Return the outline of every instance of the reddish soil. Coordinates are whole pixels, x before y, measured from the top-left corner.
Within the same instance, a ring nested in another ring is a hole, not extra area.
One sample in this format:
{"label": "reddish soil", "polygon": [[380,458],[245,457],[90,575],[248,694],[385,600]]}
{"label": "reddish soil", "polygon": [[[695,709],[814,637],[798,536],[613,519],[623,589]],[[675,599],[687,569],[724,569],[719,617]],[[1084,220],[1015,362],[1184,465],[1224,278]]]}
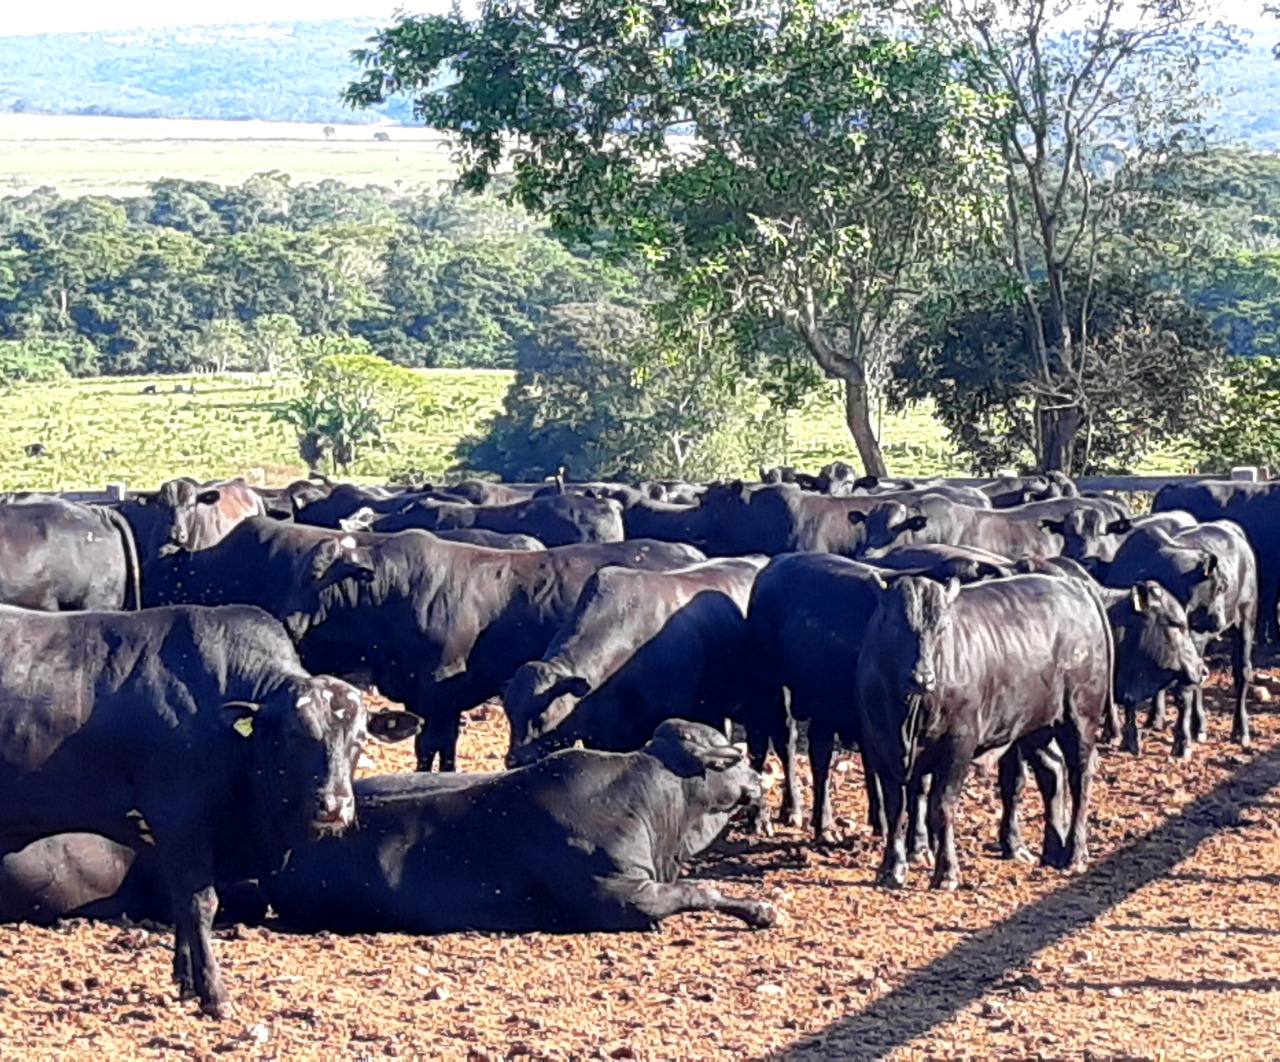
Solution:
{"label": "reddish soil", "polygon": [[[220,931],[217,946],[236,1005],[235,1017],[220,1023],[201,1018],[169,983],[171,937],[134,926],[73,921],[54,929],[0,926],[0,1052],[4,1057],[205,1058],[722,1058],[1275,1058],[1280,1052],[1280,820],[1280,722],[1269,703],[1256,704],[1256,749],[1244,753],[1228,744],[1226,699],[1211,691],[1211,736],[1189,764],[1170,762],[1168,735],[1149,737],[1141,759],[1105,750],[1095,791],[1091,869],[1078,877],[996,859],[989,847],[998,824],[993,774],[975,770],[962,807],[963,887],[953,895],[928,892],[926,871],[917,868],[901,894],[871,887],[878,850],[865,826],[856,757],[842,755],[834,793],[846,838],[837,845],[814,847],[800,831],[782,830],[769,841],[731,837],[695,870],[731,891],[771,898],[783,913],[779,927],[756,934],[721,916],[689,915],[669,920],[658,933],[568,936],[301,936],[256,927]],[[468,770],[498,767],[506,736],[502,712],[488,706],[470,714],[462,758]],[[374,751],[379,770],[408,769],[408,749]],[[1038,797],[1026,798],[1028,842],[1038,845]],[[1264,674],[1259,681],[1280,698],[1280,682]]]}

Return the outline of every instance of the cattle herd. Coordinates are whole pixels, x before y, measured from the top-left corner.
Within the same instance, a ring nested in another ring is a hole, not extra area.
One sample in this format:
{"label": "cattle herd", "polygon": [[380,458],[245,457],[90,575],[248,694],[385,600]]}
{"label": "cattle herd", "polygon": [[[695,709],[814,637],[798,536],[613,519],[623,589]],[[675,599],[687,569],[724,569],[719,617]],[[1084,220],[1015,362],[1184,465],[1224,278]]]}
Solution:
{"label": "cattle herd", "polygon": [[[956,887],[955,806],[971,762],[998,756],[1002,854],[1025,859],[1017,807],[1029,771],[1044,803],[1043,864],[1070,869],[1084,864],[1096,745],[1114,739],[1139,752],[1139,707],[1150,701],[1146,727],[1163,726],[1165,690],[1176,696],[1175,756],[1204,739],[1204,653],[1212,640],[1228,639],[1235,693],[1234,740],[1249,744],[1248,700],[1255,640],[1276,641],[1280,573],[1280,487],[1218,480],[1164,488],[1146,516],[1112,496],[1085,496],[1063,475],[999,479],[981,487],[859,478],[839,462],[813,477],[773,468],[752,483],[466,483],[401,491],[306,480],[278,490],[178,479],[105,508],[16,493],[0,505],[0,919],[50,920],[65,915],[156,917],[175,924],[174,977],[215,1016],[229,1001],[210,942],[214,916],[276,917],[301,931],[600,930],[644,928],[677,911],[718,910],[760,929],[775,921],[771,906],[678,878],[683,865],[729,827],[770,830],[759,773],[771,748],[783,762],[782,816],[793,826],[805,822],[796,758],[805,747],[812,766],[814,836],[830,832],[829,772],[836,742],[861,751],[871,827],[885,839],[879,883],[901,886],[912,861],[933,859],[932,886]],[[501,696],[511,734],[507,771],[454,774],[461,713]],[[417,773],[353,779],[363,740],[416,739]],[[374,685],[407,710],[370,712],[354,683]]]}

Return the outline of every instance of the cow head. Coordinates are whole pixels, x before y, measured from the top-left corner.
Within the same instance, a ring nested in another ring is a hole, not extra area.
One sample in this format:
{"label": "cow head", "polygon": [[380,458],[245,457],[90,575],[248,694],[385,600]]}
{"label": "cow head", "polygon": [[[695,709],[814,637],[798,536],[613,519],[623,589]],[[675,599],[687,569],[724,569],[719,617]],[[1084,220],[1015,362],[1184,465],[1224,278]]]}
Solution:
{"label": "cow head", "polygon": [[295,642],[301,639],[310,628],[323,622],[329,610],[336,606],[354,607],[359,602],[360,588],[376,580],[377,564],[372,546],[357,539],[354,534],[320,532],[321,539],[309,548],[300,550],[294,559],[288,607],[282,610],[285,625]]}
{"label": "cow head", "polygon": [[222,494],[217,488],[202,490],[193,479],[181,478],[165,482],[159,489],[153,502],[159,514],[155,534],[154,549],[159,556],[166,557],[185,550],[190,550],[206,543],[197,543],[201,506],[209,507],[216,506]]}
{"label": "cow head", "polygon": [[884,502],[865,512],[854,511],[847,514],[850,524],[863,527],[863,539],[856,552],[856,556],[870,558],[883,555],[884,551],[894,546],[914,541],[916,534],[928,525],[928,517],[917,509],[908,507],[898,502]]}
{"label": "cow head", "polygon": [[1109,539],[1109,525],[1106,517],[1093,508],[1071,510],[1060,519],[1042,519],[1039,524],[1042,529],[1063,539],[1062,555],[1076,561],[1082,561],[1096,556],[1109,561],[1114,555],[1114,546]]}
{"label": "cow head", "polygon": [[670,719],[660,724],[642,751],[660,761],[665,769],[685,781],[685,793],[696,818],[685,823],[681,839],[683,857],[705,849],[723,830],[731,814],[739,808],[758,809],[764,796],[759,776],[749,765],[743,753],[729,742],[723,733],[708,725],[681,719]]}
{"label": "cow head", "polygon": [[882,603],[875,624],[888,626],[893,633],[894,655],[885,665],[892,674],[895,688],[911,696],[925,696],[933,693],[939,684],[936,666],[940,641],[945,638],[952,620],[952,606],[962,590],[958,579],[949,580],[945,585],[924,577],[906,576],[893,583]]}
{"label": "cow head", "polygon": [[1227,581],[1216,554],[1198,550],[1178,550],[1183,593],[1177,595],[1184,601],[1191,631],[1208,634],[1218,634],[1227,627]]}
{"label": "cow head", "polygon": [[231,702],[222,708],[230,739],[248,743],[253,754],[253,806],[243,812],[257,824],[268,855],[276,859],[294,845],[344,831],[355,822],[353,775],[363,741],[370,735],[389,741],[413,736],[422,720],[405,712],[384,712],[370,718],[358,689],[330,676],[309,676],[287,683],[263,703]]}
{"label": "cow head", "polygon": [[1200,683],[1207,675],[1207,668],[1192,636],[1186,611],[1175,597],[1156,581],[1145,580],[1136,584],[1107,611],[1116,645],[1115,692],[1117,701],[1124,704],[1134,704],[1152,697],[1170,685]]}
{"label": "cow head", "polygon": [[560,748],[570,747],[577,738],[576,729],[566,724],[580,700],[590,692],[591,686],[585,679],[556,671],[543,661],[533,661],[520,667],[504,689],[503,699],[510,726],[510,745],[506,763],[508,767],[525,766]]}

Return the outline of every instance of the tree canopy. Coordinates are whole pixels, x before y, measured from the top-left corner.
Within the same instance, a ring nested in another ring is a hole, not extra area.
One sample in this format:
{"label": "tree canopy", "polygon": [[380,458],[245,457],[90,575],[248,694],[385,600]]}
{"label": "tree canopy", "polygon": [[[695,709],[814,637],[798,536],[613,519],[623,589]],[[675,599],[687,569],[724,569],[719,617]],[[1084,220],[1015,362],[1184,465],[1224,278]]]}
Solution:
{"label": "tree canopy", "polygon": [[671,286],[670,316],[687,327],[698,320],[734,330],[742,354],[755,355],[763,332],[782,325],[826,373],[845,382],[848,425],[867,469],[886,471],[870,418],[869,388],[931,268],[982,229],[1004,100],[974,73],[971,48],[899,34],[860,10],[829,11],[807,0],[762,4],[749,0],[692,0],[620,5],[602,0],[540,0],[517,6],[486,0],[473,20],[461,15],[401,18],[354,55],[367,69],[346,93],[356,107],[373,107],[398,94],[411,95],[416,118],[456,135],[464,187],[485,188],[510,158],[516,196],[570,245],[587,244],[620,259],[640,258]]}

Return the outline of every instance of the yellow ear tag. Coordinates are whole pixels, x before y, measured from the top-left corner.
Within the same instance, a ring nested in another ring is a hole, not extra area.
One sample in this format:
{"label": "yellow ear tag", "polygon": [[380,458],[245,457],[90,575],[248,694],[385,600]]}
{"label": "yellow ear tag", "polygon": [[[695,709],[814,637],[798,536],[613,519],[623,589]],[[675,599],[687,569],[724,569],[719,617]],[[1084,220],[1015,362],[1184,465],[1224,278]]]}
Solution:
{"label": "yellow ear tag", "polygon": [[234,729],[243,737],[249,738],[253,731],[253,726],[254,720],[250,717],[242,717],[233,724]]}

